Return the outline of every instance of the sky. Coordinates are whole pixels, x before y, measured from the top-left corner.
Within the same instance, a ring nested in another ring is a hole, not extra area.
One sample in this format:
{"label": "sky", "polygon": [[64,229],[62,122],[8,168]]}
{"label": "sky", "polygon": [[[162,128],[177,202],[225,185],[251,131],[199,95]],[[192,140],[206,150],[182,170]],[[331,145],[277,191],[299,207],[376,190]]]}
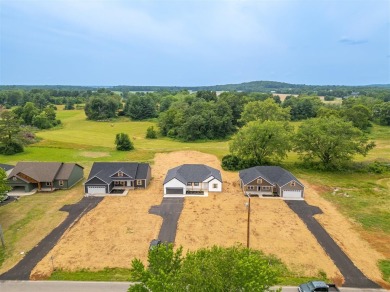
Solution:
{"label": "sky", "polygon": [[390,0],[219,0],[180,0],[175,1],[159,0],[0,0],[0,85],[70,85],[103,86],[126,85],[192,86],[228,84],[264,80],[313,85],[361,85],[390,83]]}

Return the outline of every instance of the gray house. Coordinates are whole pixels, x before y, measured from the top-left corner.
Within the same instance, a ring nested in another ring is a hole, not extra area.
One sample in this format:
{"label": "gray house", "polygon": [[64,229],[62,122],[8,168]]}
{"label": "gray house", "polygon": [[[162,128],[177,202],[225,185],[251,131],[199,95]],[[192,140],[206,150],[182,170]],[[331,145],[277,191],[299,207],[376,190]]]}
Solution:
{"label": "gray house", "polygon": [[29,192],[35,189],[39,191],[53,191],[57,189],[66,189],[70,188],[83,179],[83,167],[75,163],[47,162],[19,162],[12,170],[9,174],[7,180],[8,184],[15,190],[19,190]]}
{"label": "gray house", "polygon": [[304,185],[294,176],[288,171],[278,166],[257,166],[239,171],[240,185],[245,195],[272,196],[278,196],[287,199],[300,199],[304,197]]}
{"label": "gray house", "polygon": [[200,164],[185,164],[180,166],[170,169],[167,174],[164,181],[164,196],[173,196],[196,195],[205,195],[209,192],[222,192],[222,180],[220,171],[206,165]]}
{"label": "gray house", "polygon": [[115,189],[127,189],[146,188],[150,182],[151,176],[151,169],[149,163],[121,162],[95,162],[93,165],[88,178],[84,185],[86,195],[87,194],[110,194]]}

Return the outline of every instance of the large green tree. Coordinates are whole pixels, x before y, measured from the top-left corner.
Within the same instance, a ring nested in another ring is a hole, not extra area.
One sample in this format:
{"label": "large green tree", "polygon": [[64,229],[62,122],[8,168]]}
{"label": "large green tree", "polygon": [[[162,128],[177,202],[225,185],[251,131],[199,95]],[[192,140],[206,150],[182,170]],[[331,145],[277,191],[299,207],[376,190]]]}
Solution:
{"label": "large green tree", "polygon": [[132,260],[131,276],[131,280],[138,283],[130,287],[128,291],[222,291],[271,291],[271,286],[277,284],[277,277],[284,268],[283,264],[276,258],[269,256],[265,256],[262,252],[245,248],[241,246],[236,246],[225,248],[215,246],[210,248],[205,248],[190,252],[183,256],[181,247],[175,251],[172,245],[161,245],[149,252],[147,268],[139,259]]}
{"label": "large green tree", "polygon": [[128,99],[124,108],[125,114],[132,118],[134,120],[140,120],[152,118],[156,117],[156,106],[155,102],[152,98],[151,96],[147,95],[145,96],[131,95]]}
{"label": "large green tree", "polygon": [[113,118],[117,116],[117,112],[120,107],[120,103],[115,96],[102,94],[97,96],[92,96],[86,103],[84,109],[88,120],[103,120]]}
{"label": "large green tree", "polygon": [[291,108],[289,107],[283,108],[278,104],[271,98],[269,98],[263,101],[256,101],[250,102],[245,105],[241,116],[241,120],[243,123],[247,123],[251,121],[268,121],[266,120],[273,121],[285,121],[290,120],[290,112]]}
{"label": "large green tree", "polygon": [[8,191],[12,189],[7,183],[7,175],[4,169],[0,168],[0,201],[2,200],[6,193]]}
{"label": "large green tree", "polygon": [[374,106],[373,111],[374,118],[382,125],[390,126],[390,102],[384,102],[380,104]]}
{"label": "large green tree", "polygon": [[361,104],[358,104],[346,109],[343,112],[343,116],[344,116],[346,120],[351,121],[354,126],[364,131],[371,127],[372,112],[369,108]]}
{"label": "large green tree", "polygon": [[274,161],[279,161],[287,156],[287,152],[292,149],[291,136],[293,129],[287,122],[275,121],[267,121],[263,122],[257,121],[252,121],[239,130],[234,136],[232,142],[231,140],[230,149],[231,153],[242,159],[252,161],[260,165]]}
{"label": "large green tree", "polygon": [[301,96],[297,97],[293,96],[283,101],[283,107],[290,107],[291,109],[290,114],[291,112],[291,120],[299,120],[311,118],[316,117],[318,110],[323,104],[318,96]]}
{"label": "large green tree", "polygon": [[13,112],[7,111],[2,111],[0,114],[0,154],[11,155],[17,153],[23,152],[24,150],[23,145],[18,136],[21,131],[20,123],[18,118]]}
{"label": "large green tree", "polygon": [[295,137],[295,149],[303,160],[311,162],[319,160],[322,166],[326,168],[338,168],[346,162],[351,161],[355,154],[365,155],[376,145],[372,142],[369,142],[367,138],[362,131],[352,125],[352,122],[348,122],[340,118],[332,116],[328,117],[311,119],[303,122],[300,127]]}

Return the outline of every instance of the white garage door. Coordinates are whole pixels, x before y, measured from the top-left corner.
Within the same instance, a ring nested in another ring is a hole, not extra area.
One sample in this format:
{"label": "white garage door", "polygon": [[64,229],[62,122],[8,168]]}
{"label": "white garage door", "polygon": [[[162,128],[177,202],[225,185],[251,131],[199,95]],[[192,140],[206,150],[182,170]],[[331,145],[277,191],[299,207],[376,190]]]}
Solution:
{"label": "white garage door", "polygon": [[106,192],[106,191],[105,187],[88,187],[88,193],[91,194],[105,194]]}
{"label": "white garage door", "polygon": [[283,197],[286,198],[302,198],[302,191],[300,190],[290,190],[288,191],[283,191]]}

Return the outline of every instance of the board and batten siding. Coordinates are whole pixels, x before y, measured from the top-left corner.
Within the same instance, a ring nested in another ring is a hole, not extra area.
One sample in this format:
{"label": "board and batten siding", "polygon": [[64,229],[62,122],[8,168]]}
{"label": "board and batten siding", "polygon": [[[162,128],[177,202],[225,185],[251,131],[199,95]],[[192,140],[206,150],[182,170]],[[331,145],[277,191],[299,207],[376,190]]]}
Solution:
{"label": "board and batten siding", "polygon": [[186,187],[186,185],[175,178],[174,178],[165,184],[164,185],[164,194],[167,194],[166,191],[167,188],[182,188],[184,189],[184,193],[185,193]]}
{"label": "board and batten siding", "polygon": [[84,178],[84,172],[83,168],[77,165],[76,164],[72,171],[69,177],[68,182],[68,188],[70,188],[76,184],[77,183]]}

